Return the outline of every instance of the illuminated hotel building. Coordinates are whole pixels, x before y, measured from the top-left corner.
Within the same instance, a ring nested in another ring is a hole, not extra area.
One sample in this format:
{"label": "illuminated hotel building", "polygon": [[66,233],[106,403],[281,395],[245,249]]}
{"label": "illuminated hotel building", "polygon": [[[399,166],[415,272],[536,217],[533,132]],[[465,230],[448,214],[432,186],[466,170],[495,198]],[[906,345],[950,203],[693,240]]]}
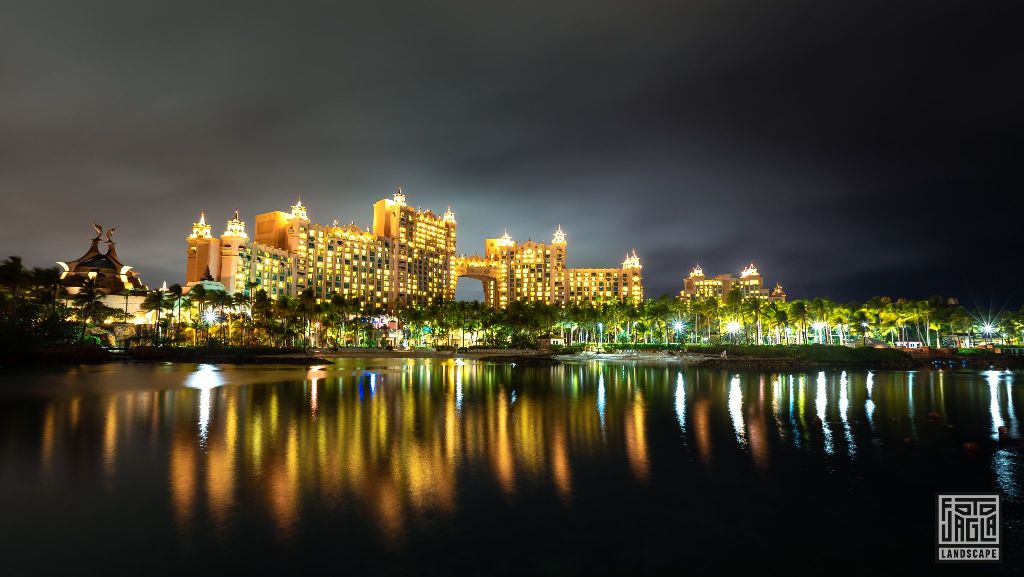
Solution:
{"label": "illuminated hotel building", "polygon": [[641,265],[635,251],[626,257],[621,268],[591,268],[571,269],[566,267],[567,242],[565,233],[559,227],[549,244],[530,240],[521,244],[513,240],[506,232],[502,237],[485,239],[485,255],[460,256],[453,259],[451,278],[452,288],[459,277],[475,278],[483,282],[485,302],[494,307],[502,308],[515,301],[542,302],[550,304],[591,303],[609,300],[629,300],[639,303],[643,297]]}
{"label": "illuminated hotel building", "polygon": [[454,281],[450,278],[452,257],[455,251],[456,216],[450,210],[442,216],[409,207],[400,188],[391,199],[383,199],[374,204],[373,229],[362,229],[354,224],[312,225],[300,200],[289,212],[275,211],[255,215],[254,234],[251,239],[236,211],[220,238],[213,236],[203,214],[188,238],[186,282],[190,287],[202,280],[207,271],[231,293],[263,289],[273,298],[283,295],[294,297],[311,288],[319,299],[326,300],[337,294],[378,309],[388,309],[398,304],[427,303],[437,299],[454,299]]}
{"label": "illuminated hotel building", "polygon": [[529,241],[519,244],[506,235],[485,240],[485,256],[455,256],[457,219],[450,209],[442,215],[409,207],[400,188],[391,199],[381,199],[373,205],[373,228],[364,229],[352,224],[312,225],[305,206],[299,200],[289,212],[275,211],[255,215],[251,238],[237,211],[220,237],[215,237],[203,214],[188,237],[186,284],[191,287],[206,278],[223,283],[227,292],[248,294],[263,288],[272,299],[282,295],[294,297],[311,288],[319,299],[326,300],[337,294],[379,309],[393,309],[394,305],[421,304],[453,299],[458,277],[476,278],[484,283],[485,303],[501,308],[516,300],[558,304],[612,300],[642,301],[642,267],[636,253],[628,254],[621,268],[566,269],[566,237],[559,227],[550,243]]}
{"label": "illuminated hotel building", "polygon": [[734,287],[738,287],[744,299],[753,298],[785,302],[786,294],[779,283],[775,284],[774,289],[770,290],[764,287],[763,278],[752,263],[741,271],[739,278],[734,277],[730,274],[724,274],[713,277],[707,277],[699,265],[695,266],[684,280],[684,287],[680,294],[681,299],[705,299],[711,297],[722,299],[730,293]]}

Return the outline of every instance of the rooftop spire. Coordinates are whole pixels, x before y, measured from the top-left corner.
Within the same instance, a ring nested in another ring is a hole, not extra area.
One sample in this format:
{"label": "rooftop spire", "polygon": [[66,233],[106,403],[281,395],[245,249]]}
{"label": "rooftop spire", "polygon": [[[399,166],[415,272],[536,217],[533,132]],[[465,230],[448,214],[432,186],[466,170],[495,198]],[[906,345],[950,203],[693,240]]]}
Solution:
{"label": "rooftop spire", "polygon": [[291,217],[294,219],[308,220],[307,210],[305,206],[304,207],[300,199],[298,199],[296,204],[291,207]]}
{"label": "rooftop spire", "polygon": [[234,213],[234,218],[227,222],[227,227],[223,236],[247,239],[248,235],[245,231],[245,223],[240,220],[237,209]]}
{"label": "rooftop spire", "polygon": [[393,201],[402,206],[406,206],[406,195],[404,194],[401,186],[398,186],[393,196]]}
{"label": "rooftop spire", "polygon": [[193,229],[191,235],[187,238],[192,239],[206,239],[211,238],[211,225],[207,224],[205,220],[205,213],[201,212],[199,221],[193,223]]}
{"label": "rooftop spire", "polygon": [[562,230],[559,224],[557,229],[554,234],[552,242],[555,244],[566,244],[566,235]]}
{"label": "rooftop spire", "polygon": [[641,269],[642,267],[639,259],[634,248],[631,253],[627,253],[626,258],[622,264],[622,269]]}

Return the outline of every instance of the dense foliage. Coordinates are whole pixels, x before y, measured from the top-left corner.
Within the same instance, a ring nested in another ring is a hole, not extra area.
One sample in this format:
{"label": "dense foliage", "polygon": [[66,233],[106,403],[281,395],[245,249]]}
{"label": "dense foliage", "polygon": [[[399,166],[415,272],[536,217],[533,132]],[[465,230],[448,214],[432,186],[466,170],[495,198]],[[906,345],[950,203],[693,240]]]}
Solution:
{"label": "dense foliage", "polygon": [[[637,303],[611,301],[602,303],[555,306],[537,302],[515,302],[502,310],[493,309],[478,302],[453,301],[400,308],[386,316],[356,300],[336,296],[321,302],[310,289],[293,298],[284,296],[272,299],[253,283],[237,294],[206,290],[199,284],[187,292],[179,285],[144,294],[143,310],[150,312],[148,324],[132,325],[124,310],[103,305],[100,293],[88,282],[75,296],[60,294],[58,269],[26,269],[16,256],[0,262],[0,338],[7,349],[51,346],[90,341],[121,326],[119,338],[155,346],[378,347],[399,333],[400,346],[534,348],[541,337],[555,337],[554,347],[563,350],[696,346],[741,345],[845,345],[881,341],[893,344],[916,341],[926,346],[972,347],[985,342],[1019,343],[1024,335],[1024,310],[988,319],[938,297],[918,301],[877,297],[864,302],[836,303],[825,298],[779,302],[748,298],[735,291],[722,298],[687,300],[663,297]],[[771,355],[769,348],[759,348],[759,355]]]}

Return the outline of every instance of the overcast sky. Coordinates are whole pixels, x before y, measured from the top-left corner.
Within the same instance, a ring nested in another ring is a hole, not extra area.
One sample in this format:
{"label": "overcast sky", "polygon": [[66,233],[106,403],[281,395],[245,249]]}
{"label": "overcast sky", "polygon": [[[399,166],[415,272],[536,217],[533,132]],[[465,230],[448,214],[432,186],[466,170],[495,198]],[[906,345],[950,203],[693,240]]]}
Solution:
{"label": "overcast sky", "polygon": [[[633,247],[643,260],[647,295],[679,292],[683,275],[698,261],[708,273],[735,272],[753,260],[771,284],[779,280],[794,297],[825,295],[841,300],[884,294],[922,297],[937,293],[1002,305],[1024,297],[1021,235],[1022,45],[1015,2],[652,1],[524,2],[202,2],[0,1],[0,205],[7,224],[0,228],[0,251],[39,266],[76,258],[86,249],[93,221],[117,228],[118,252],[151,286],[184,281],[185,237],[202,209],[218,234],[235,208],[251,226],[253,213],[289,207],[300,194],[314,221],[371,223],[371,203],[403,185],[411,204],[441,212],[451,203],[459,218],[459,252],[482,252],[483,238],[507,231],[517,239],[548,239],[559,223],[569,236],[569,266],[617,266]],[[459,294],[482,294],[477,280]]]}

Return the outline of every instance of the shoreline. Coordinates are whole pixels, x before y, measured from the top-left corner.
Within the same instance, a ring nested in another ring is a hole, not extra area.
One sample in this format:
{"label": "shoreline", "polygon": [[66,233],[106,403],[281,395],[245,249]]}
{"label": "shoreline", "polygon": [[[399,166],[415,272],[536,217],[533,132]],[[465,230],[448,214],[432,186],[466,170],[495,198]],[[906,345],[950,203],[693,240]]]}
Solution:
{"label": "shoreline", "polygon": [[536,366],[551,366],[566,363],[606,362],[722,369],[767,370],[810,370],[852,368],[887,370],[906,370],[936,368],[1002,369],[1024,367],[1024,357],[957,357],[937,363],[935,359],[913,355],[898,359],[831,360],[788,357],[720,356],[688,352],[644,351],[588,353],[568,353],[523,349],[479,349],[463,352],[427,349],[401,350],[374,349],[310,350],[277,351],[270,349],[256,351],[216,350],[209,351],[191,348],[139,349],[126,353],[118,353],[97,347],[63,347],[0,360],[0,367],[20,367],[38,365],[57,365],[98,364],[120,362],[158,363],[163,362],[187,362],[191,363],[309,365],[330,364],[339,359],[464,359],[484,362],[509,363]]}

